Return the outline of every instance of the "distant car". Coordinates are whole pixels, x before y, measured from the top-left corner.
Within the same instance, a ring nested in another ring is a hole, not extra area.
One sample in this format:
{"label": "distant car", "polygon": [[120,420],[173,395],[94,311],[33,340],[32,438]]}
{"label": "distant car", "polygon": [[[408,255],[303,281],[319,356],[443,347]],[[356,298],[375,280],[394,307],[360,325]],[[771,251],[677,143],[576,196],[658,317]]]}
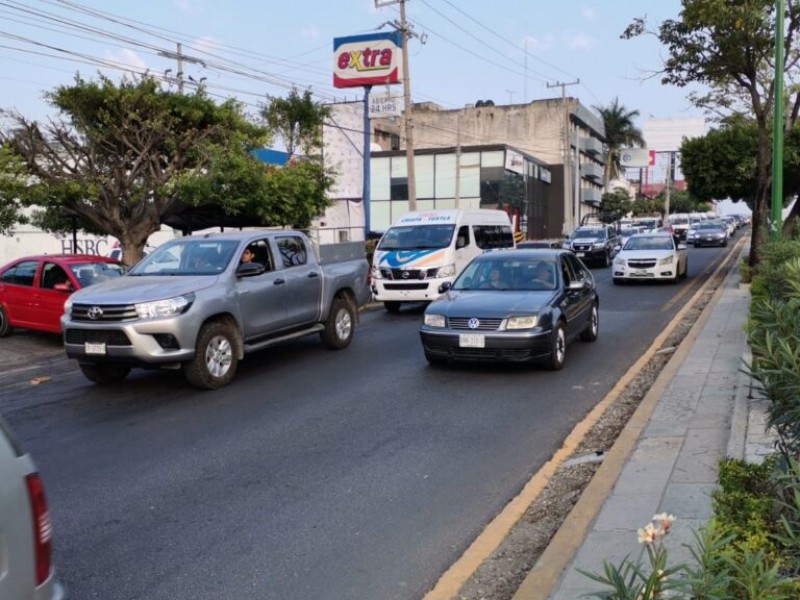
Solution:
{"label": "distant car", "polygon": [[636,234],[629,239],[615,258],[612,267],[613,284],[619,284],[627,281],[642,280],[664,280],[676,282],[681,278],[686,276],[688,271],[688,256],[686,246],[679,243],[677,236],[664,232]]}
{"label": "distant car", "polygon": [[41,479],[31,456],[23,450],[5,422],[0,417],[0,567],[0,597],[4,600],[62,600],[66,597],[63,589],[56,579],[52,563],[52,530],[49,511]]}
{"label": "distant car", "polygon": [[571,250],[585,263],[597,263],[606,267],[610,265],[617,248],[620,244],[618,235],[614,226],[599,224],[582,226],[573,231],[572,235],[565,241],[564,248]]}
{"label": "distant car", "polygon": [[101,256],[72,254],[68,255],[42,255],[19,258],[0,268],[0,337],[8,335],[14,327],[30,329],[53,333],[61,333],[60,319],[63,313],[64,302],[72,292],[96,283],[121,276],[125,273],[125,267],[113,259]]}
{"label": "distant car", "polygon": [[562,249],[531,249],[527,250],[498,250],[475,257],[453,284],[443,286],[443,296],[426,307],[420,332],[425,357],[432,364],[453,360],[476,361],[543,361],[547,369],[558,370],[564,366],[567,343],[576,338],[591,342],[597,339],[599,331],[599,300],[592,272],[572,253]]}
{"label": "distant car", "polygon": [[628,227],[623,227],[619,230],[620,246],[624,246],[624,245],[631,236],[643,232],[644,228],[640,226],[626,226]]}
{"label": "distant car", "polygon": [[695,224],[687,233],[686,240],[688,244],[692,244],[696,247],[707,246],[718,246],[722,247],[727,246],[729,235],[729,229],[727,223],[719,221],[708,221]]}

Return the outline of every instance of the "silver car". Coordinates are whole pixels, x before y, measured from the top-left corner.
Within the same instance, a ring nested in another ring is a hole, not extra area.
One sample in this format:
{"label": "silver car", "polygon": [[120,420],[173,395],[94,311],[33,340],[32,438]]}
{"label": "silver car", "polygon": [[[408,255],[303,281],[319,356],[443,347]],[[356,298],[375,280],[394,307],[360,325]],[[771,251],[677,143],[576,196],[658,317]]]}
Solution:
{"label": "silver car", "polygon": [[62,586],[56,581],[51,559],[51,543],[52,531],[49,511],[41,480],[31,456],[24,451],[14,437],[6,423],[0,417],[0,600],[62,600],[66,597]]}

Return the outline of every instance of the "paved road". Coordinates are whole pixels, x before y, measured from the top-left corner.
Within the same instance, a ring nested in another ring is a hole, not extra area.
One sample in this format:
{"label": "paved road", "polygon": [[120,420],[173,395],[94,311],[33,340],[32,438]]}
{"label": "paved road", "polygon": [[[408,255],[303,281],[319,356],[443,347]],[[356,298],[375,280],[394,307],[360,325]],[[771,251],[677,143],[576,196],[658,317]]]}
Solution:
{"label": "paved road", "polygon": [[[553,452],[572,428],[631,365],[668,321],[721,250],[690,250],[690,280],[676,286],[611,286],[609,269],[594,270],[601,289],[601,336],[596,344],[575,343],[568,348],[567,365],[561,373],[507,366],[427,367],[416,336],[422,310],[412,306],[393,316],[378,310],[365,314],[353,345],[344,352],[327,352],[314,337],[249,356],[232,386],[209,394],[190,389],[178,373],[138,372],[121,385],[105,389],[88,384],[73,365],[58,355],[42,357],[42,368],[21,361],[1,380],[0,408],[39,463],[48,489],[56,532],[56,561],[72,598],[165,600],[238,598],[281,599],[418,599]],[[22,344],[23,337],[2,340],[4,358],[9,342]]]}

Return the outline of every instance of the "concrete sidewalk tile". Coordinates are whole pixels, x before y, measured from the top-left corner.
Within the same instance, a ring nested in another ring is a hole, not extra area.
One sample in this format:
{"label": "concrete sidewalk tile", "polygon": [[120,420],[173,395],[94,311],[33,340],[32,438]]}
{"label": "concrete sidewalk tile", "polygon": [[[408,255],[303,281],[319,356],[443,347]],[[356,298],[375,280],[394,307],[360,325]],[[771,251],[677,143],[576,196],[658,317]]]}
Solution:
{"label": "concrete sidewalk tile", "polygon": [[693,519],[706,521],[713,516],[712,505],[712,492],[718,488],[717,483],[676,483],[670,482],[666,490],[661,506],[662,510],[683,519]]}
{"label": "concrete sidewalk tile", "polygon": [[662,488],[656,492],[649,493],[644,491],[640,494],[628,495],[615,494],[604,506],[594,524],[594,530],[598,532],[611,532],[619,530],[642,527],[655,515],[663,497],[664,489]]}

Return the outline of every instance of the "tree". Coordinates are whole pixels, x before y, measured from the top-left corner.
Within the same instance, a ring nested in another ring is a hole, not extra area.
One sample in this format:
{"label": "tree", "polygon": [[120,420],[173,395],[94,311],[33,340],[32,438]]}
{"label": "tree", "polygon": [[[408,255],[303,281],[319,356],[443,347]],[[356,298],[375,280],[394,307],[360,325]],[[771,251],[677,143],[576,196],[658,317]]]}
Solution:
{"label": "tree", "polygon": [[287,98],[267,96],[269,102],[261,107],[261,116],[265,119],[269,133],[279,135],[283,141],[287,152],[290,156],[294,155],[299,148],[306,156],[322,146],[322,135],[324,119],[330,115],[331,108],[314,101],[310,90],[306,90],[301,97],[296,88],[292,88]]}
{"label": "tree", "polygon": [[[250,215],[259,225],[282,225],[307,222],[309,213],[320,214],[328,202],[325,193],[331,182],[319,165],[294,168],[278,174],[249,153],[269,140],[267,130],[247,120],[240,105],[232,100],[216,105],[201,88],[190,96],[162,90],[153,78],[123,79],[118,85],[102,75],[97,83],[77,78],[72,86],[60,86],[45,96],[61,115],[43,125],[30,121],[17,112],[4,112],[12,125],[0,132],[0,141],[7,150],[0,181],[0,199],[17,198],[25,205],[43,208],[34,218],[37,224],[55,231],[66,228],[65,211],[77,218],[84,229],[118,237],[126,264],[138,262],[148,237],[159,229],[164,218],[183,206],[215,205],[226,215]],[[25,168],[16,172],[8,168],[22,164]]]}
{"label": "tree", "polygon": [[617,187],[613,192],[603,193],[600,206],[600,212],[603,216],[602,220],[605,222],[612,222],[618,220],[623,217],[632,210],[632,199],[629,193],[625,188]]}
{"label": "tree", "polygon": [[[757,138],[755,172],[755,190],[753,196],[753,234],[749,260],[752,267],[758,264],[760,250],[766,236],[771,192],[771,165],[772,155],[770,141],[771,119],[775,102],[773,68],[775,29],[775,4],[773,0],[682,0],[683,9],[679,19],[662,21],[657,31],[648,31],[644,17],[635,19],[621,35],[626,39],[647,33],[654,34],[666,48],[668,56],[660,73],[662,83],[682,87],[692,84],[708,85],[709,93],[690,93],[690,99],[696,106],[708,109],[721,116],[742,115],[753,120],[756,126]],[[788,0],[786,5],[788,18],[786,22],[784,64],[779,67],[792,83],[798,76],[798,34],[800,30],[800,1]],[[788,104],[784,126],[786,132],[792,131],[800,109],[800,87],[789,85],[787,97],[777,100]]]}
{"label": "tree", "polygon": [[607,107],[599,106],[593,106],[600,114],[604,123],[607,151],[604,175],[604,188],[608,188],[609,181],[623,174],[624,170],[621,164],[621,149],[634,146],[644,146],[644,141],[641,130],[635,126],[634,119],[639,116],[639,110],[628,110],[619,103],[619,99],[615,98]]}
{"label": "tree", "polygon": [[[744,201],[750,209],[754,208],[757,192],[756,180],[758,145],[758,133],[756,123],[743,119],[736,119],[728,122],[721,127],[710,131],[703,137],[686,140],[681,145],[682,170],[687,181],[691,195],[695,198],[711,200],[731,199],[735,202]],[[784,189],[788,195],[800,194],[800,132],[796,126],[785,138],[784,161]],[[786,220],[786,227],[791,229],[791,221],[795,220],[800,207],[796,202],[792,213]]]}

